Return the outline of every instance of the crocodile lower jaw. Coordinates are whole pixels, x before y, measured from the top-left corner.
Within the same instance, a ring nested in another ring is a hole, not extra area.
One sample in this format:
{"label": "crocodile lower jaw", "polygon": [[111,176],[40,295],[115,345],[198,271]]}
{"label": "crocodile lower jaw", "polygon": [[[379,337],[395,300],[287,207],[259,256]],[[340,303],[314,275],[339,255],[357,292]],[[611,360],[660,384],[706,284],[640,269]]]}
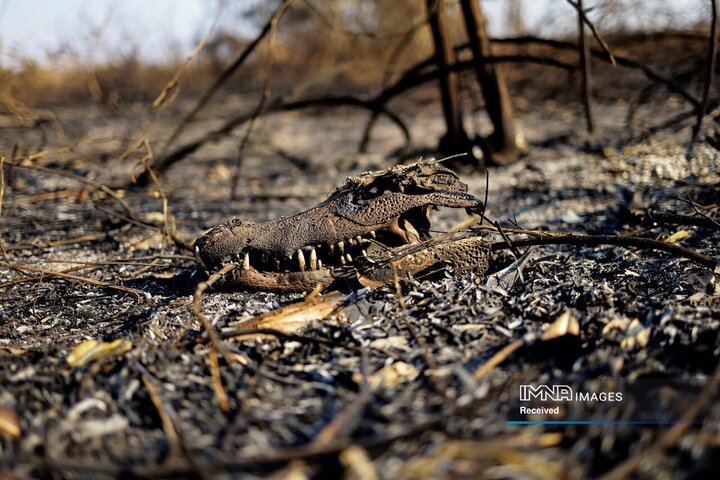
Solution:
{"label": "crocodile lower jaw", "polygon": [[234,269],[223,280],[223,284],[234,287],[283,292],[313,291],[319,284],[329,287],[339,280],[346,283],[350,282],[364,287],[377,288],[397,278],[424,272],[451,267],[455,273],[473,272],[483,274],[487,267],[489,254],[489,241],[483,237],[470,236],[439,241],[433,238],[417,243],[392,248],[367,257],[363,265],[355,265],[351,268],[323,269],[299,272],[263,272],[247,265]]}
{"label": "crocodile lower jaw", "polygon": [[260,271],[250,266],[243,266],[231,271],[223,280],[223,284],[228,285],[233,287],[237,286],[245,289],[250,289],[283,292],[312,291],[319,283],[328,286],[334,281],[331,269],[322,269],[310,271],[297,272],[293,271],[287,272],[270,272]]}

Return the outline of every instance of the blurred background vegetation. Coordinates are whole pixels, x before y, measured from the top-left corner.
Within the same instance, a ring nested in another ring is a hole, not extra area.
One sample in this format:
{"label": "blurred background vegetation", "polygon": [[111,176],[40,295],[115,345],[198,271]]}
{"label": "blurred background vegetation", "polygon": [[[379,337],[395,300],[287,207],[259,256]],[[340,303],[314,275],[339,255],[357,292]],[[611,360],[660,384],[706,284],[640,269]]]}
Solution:
{"label": "blurred background vegetation", "polygon": [[[247,46],[278,5],[279,1],[203,1],[200,11],[193,0],[179,1],[170,6],[172,15],[190,15],[196,26],[189,32],[163,32],[164,42],[146,43],[151,30],[166,30],[165,13],[128,9],[133,2],[91,2],[68,3],[64,18],[75,16],[70,5],[77,7],[76,18],[66,22],[41,21],[47,1],[35,0],[24,1],[37,17],[25,18],[16,13],[18,0],[0,0],[0,72],[0,105],[4,113],[19,114],[24,107],[89,102],[116,108],[135,101],[152,101],[199,41],[209,34],[206,45],[181,78],[179,86],[184,95],[198,95],[207,90],[217,76]],[[408,67],[432,56],[432,41],[426,18],[424,0],[299,0],[294,2],[279,22],[274,50],[273,92],[326,91],[330,86],[335,93],[375,91]],[[710,1],[695,0],[598,0],[584,2],[590,18],[617,51],[668,70],[675,70],[674,63],[694,54],[702,55],[710,16]],[[575,41],[577,34],[576,12],[566,0],[483,0],[490,35],[496,38],[534,36]],[[267,45],[265,41],[224,88],[235,93],[256,93],[262,89]],[[540,80],[547,89],[562,91],[568,80],[557,72],[522,64],[507,65],[508,82],[516,89]],[[456,46],[467,41],[456,1],[447,1],[446,10]],[[38,22],[42,28],[57,28],[56,34],[39,35],[36,45],[31,34],[20,42],[8,36],[9,25],[18,23],[31,32]],[[496,53],[511,52],[537,53],[538,46],[517,46],[498,44]],[[575,52],[556,53],[574,59]]]}

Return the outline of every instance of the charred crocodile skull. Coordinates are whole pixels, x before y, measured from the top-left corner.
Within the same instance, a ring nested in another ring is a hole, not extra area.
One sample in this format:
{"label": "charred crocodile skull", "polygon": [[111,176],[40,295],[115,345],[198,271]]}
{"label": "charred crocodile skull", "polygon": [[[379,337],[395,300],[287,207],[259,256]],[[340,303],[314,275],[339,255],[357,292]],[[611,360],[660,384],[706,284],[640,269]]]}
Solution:
{"label": "charred crocodile skull", "polygon": [[[437,263],[447,253],[447,246],[433,245],[430,230],[429,212],[436,206],[467,209],[470,213],[482,207],[482,201],[467,192],[467,187],[454,172],[433,162],[420,162],[407,166],[399,166],[349,178],[318,206],[294,215],[263,223],[254,223],[233,219],[212,229],[197,240],[195,248],[198,261],[211,273],[230,261],[243,266],[232,272],[226,283],[240,287],[286,291],[310,290],[318,283],[330,284],[337,276],[332,272],[373,262],[374,252],[388,256],[388,251],[403,251],[404,246],[417,246],[405,265],[411,270]],[[471,249],[474,253],[487,256],[486,242],[476,238]],[[466,238],[462,248],[470,247]]]}

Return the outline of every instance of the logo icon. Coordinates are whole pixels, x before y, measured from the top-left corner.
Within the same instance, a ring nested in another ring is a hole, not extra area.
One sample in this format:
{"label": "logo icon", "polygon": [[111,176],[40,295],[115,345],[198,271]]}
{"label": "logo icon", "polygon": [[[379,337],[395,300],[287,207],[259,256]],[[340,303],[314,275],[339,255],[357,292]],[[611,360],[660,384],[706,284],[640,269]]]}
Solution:
{"label": "logo icon", "polygon": [[568,385],[555,385],[551,386],[545,385],[540,385],[536,386],[530,385],[520,385],[520,390],[519,401],[530,401],[533,399],[537,399],[544,402],[551,401],[573,401],[573,391]]}

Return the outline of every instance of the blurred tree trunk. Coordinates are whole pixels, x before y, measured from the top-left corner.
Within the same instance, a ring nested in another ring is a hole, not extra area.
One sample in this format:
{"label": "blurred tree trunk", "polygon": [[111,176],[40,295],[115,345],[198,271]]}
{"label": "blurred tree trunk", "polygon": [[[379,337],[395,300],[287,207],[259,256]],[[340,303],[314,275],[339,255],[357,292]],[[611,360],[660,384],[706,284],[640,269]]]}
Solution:
{"label": "blurred tree trunk", "polygon": [[487,111],[494,128],[484,152],[489,162],[497,164],[508,164],[518,159],[520,152],[516,142],[516,132],[513,111],[509,95],[504,79],[501,66],[482,61],[491,54],[490,42],[486,32],[485,19],[480,6],[480,0],[460,0],[470,45],[474,60],[477,79],[482,89]]}
{"label": "blurred tree trunk", "polygon": [[469,140],[462,123],[462,112],[459,101],[458,88],[458,74],[449,70],[448,66],[454,64],[456,59],[453,44],[447,24],[444,0],[426,0],[426,7],[428,12],[435,53],[435,60],[440,73],[439,80],[443,112],[447,129],[446,133],[440,141],[438,149],[445,154],[467,152],[471,147]]}
{"label": "blurred tree trunk", "polygon": [[577,0],[578,16],[578,30],[579,62],[581,69],[581,97],[583,104],[587,131],[589,135],[593,135],[594,129],[592,111],[591,94],[592,90],[591,69],[591,55],[585,37],[585,22],[583,18],[584,7],[582,0]]}

